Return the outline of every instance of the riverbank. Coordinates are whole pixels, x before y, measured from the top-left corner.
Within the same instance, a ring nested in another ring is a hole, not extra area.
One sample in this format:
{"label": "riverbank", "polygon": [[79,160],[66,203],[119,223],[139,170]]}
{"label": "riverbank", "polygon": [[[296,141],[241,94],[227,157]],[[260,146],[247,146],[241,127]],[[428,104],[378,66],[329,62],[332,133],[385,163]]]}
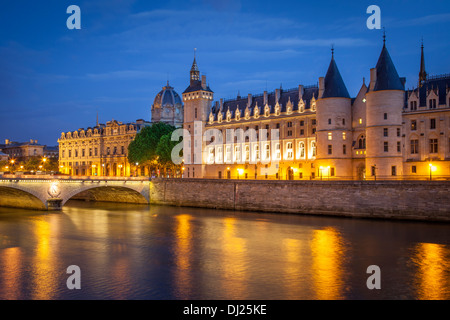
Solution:
{"label": "riverbank", "polygon": [[234,180],[196,179],[153,179],[150,183],[150,204],[192,207],[212,208],[232,210],[321,215],[349,217],[393,219],[450,222],[450,182],[444,181],[286,181]]}

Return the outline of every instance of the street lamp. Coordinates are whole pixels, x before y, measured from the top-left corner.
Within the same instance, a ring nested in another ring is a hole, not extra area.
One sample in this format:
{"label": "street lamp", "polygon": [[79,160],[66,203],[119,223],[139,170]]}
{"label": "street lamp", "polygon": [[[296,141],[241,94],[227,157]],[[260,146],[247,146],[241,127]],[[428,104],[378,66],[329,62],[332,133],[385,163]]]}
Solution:
{"label": "street lamp", "polygon": [[237,169],[238,173],[238,180],[240,176],[240,175],[244,173],[244,170],[242,169]]}
{"label": "street lamp", "polygon": [[429,166],[430,170],[429,168],[430,172],[429,170],[430,174],[430,181],[432,181],[432,172],[435,171],[436,171],[436,167],[431,163],[429,163]]}
{"label": "street lamp", "polygon": [[13,172],[14,170],[14,165],[15,161],[13,158],[11,161],[10,159],[11,167],[11,173],[15,173]]}

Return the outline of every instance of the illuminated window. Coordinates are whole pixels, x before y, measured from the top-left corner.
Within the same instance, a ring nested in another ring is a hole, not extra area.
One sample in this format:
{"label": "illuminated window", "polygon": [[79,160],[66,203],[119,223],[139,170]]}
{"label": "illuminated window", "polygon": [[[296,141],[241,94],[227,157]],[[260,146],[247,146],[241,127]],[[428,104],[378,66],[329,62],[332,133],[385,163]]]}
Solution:
{"label": "illuminated window", "polygon": [[359,124],[362,124],[362,118],[359,118]]}
{"label": "illuminated window", "polygon": [[316,155],[316,143],[317,142],[313,141],[311,143],[311,151],[312,157],[315,157]]}
{"label": "illuminated window", "polygon": [[287,159],[293,159],[293,144],[292,142],[288,142],[286,145],[287,157]]}
{"label": "illuminated window", "polygon": [[269,144],[265,144],[265,158],[266,160],[270,160],[270,146]]}
{"label": "illuminated window", "polygon": [[345,140],[346,140],[346,132],[343,132],[342,135],[342,139]]}
{"label": "illuminated window", "polygon": [[280,143],[276,143],[275,146],[275,158],[276,160],[280,160],[281,158],[281,154]]}
{"label": "illuminated window", "polygon": [[305,158],[305,146],[304,142],[300,142],[299,144],[299,148],[300,158]]}
{"label": "illuminated window", "polygon": [[332,139],[332,134],[330,131],[328,134],[328,140],[331,141]]}
{"label": "illuminated window", "polygon": [[249,161],[250,159],[250,148],[247,144],[245,147],[245,161]]}
{"label": "illuminated window", "polygon": [[235,146],[235,160],[236,162],[240,162],[241,160],[241,151],[240,146]]}

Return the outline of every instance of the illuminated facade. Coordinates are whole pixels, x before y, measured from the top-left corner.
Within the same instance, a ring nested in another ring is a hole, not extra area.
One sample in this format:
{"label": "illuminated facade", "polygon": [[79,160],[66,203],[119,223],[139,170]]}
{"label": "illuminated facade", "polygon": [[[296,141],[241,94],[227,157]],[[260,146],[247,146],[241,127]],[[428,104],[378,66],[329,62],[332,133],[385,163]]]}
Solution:
{"label": "illuminated facade", "polygon": [[[338,69],[333,53],[326,76],[319,78],[319,84],[314,86],[301,86],[287,90],[281,88],[271,92],[228,100],[221,99],[212,106],[213,92],[206,84],[206,77],[201,79],[195,59],[191,71],[190,85],[183,94],[185,109],[184,129],[189,131],[190,139],[185,139],[185,165],[184,178],[252,179],[348,179],[356,180],[395,179],[437,179],[450,178],[450,75],[428,77],[425,71],[423,45],[418,89],[405,90],[406,79],[399,77],[384,42],[376,67],[370,70],[370,82],[367,86],[364,81],[356,98],[351,98]],[[196,138],[208,129],[206,140]]]}
{"label": "illuminated facade", "polygon": [[94,128],[81,129],[72,132],[62,133],[58,141],[59,145],[59,157],[60,171],[65,174],[79,176],[131,176],[136,168],[128,163],[127,157],[128,153],[128,146],[140,130],[144,127],[151,124],[142,120],[126,124],[115,120],[111,120],[105,124],[97,124]]}

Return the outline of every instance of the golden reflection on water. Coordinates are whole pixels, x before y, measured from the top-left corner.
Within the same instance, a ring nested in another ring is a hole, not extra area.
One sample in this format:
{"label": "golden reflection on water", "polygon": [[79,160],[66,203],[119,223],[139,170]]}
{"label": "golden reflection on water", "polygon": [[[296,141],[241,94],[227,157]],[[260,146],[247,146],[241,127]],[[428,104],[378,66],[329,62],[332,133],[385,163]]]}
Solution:
{"label": "golden reflection on water", "polygon": [[175,276],[175,283],[178,288],[177,291],[181,297],[185,297],[189,296],[191,284],[191,265],[190,258],[192,254],[191,250],[192,248],[192,237],[191,222],[192,216],[186,214],[176,215],[176,233],[175,256],[176,269]]}
{"label": "golden reflection on water", "polygon": [[20,247],[12,247],[0,251],[1,253],[3,270],[0,272],[2,280],[2,286],[1,290],[8,293],[8,300],[15,300],[19,299],[21,294],[20,290],[21,286],[20,279],[21,279],[21,275],[22,253]]}
{"label": "golden reflection on water", "polygon": [[283,250],[286,256],[286,262],[284,272],[286,281],[285,282],[285,286],[288,299],[294,299],[298,298],[304,289],[299,283],[300,278],[302,278],[302,274],[307,270],[305,267],[305,256],[302,256],[302,249],[304,245],[303,241],[295,239],[287,239],[283,239],[282,244]]}
{"label": "golden reflection on water", "polygon": [[247,248],[245,239],[236,236],[236,226],[237,218],[228,217],[224,219],[224,225],[222,241],[223,259],[222,263],[224,275],[224,280],[223,287],[228,296],[236,297],[236,299],[245,299],[248,292],[247,287],[248,267],[246,262]]}
{"label": "golden reflection on water", "polygon": [[52,298],[56,286],[55,279],[55,275],[53,271],[54,264],[50,241],[51,237],[51,226],[48,217],[43,216],[35,218],[34,222],[34,229],[36,240],[35,254],[33,264],[33,300],[47,300]]}
{"label": "golden reflection on water", "polygon": [[418,267],[418,272],[416,272],[416,281],[418,299],[429,300],[443,300],[449,298],[448,293],[450,282],[449,284],[450,261],[448,261],[448,255],[449,249],[443,245],[430,243],[420,243],[415,246],[414,251],[413,261]]}
{"label": "golden reflection on water", "polygon": [[322,230],[314,230],[311,245],[312,258],[313,262],[312,268],[313,276],[314,288],[316,292],[316,298],[320,300],[335,300],[343,298],[343,262],[344,250],[345,250],[341,234],[334,228],[330,227]]}

